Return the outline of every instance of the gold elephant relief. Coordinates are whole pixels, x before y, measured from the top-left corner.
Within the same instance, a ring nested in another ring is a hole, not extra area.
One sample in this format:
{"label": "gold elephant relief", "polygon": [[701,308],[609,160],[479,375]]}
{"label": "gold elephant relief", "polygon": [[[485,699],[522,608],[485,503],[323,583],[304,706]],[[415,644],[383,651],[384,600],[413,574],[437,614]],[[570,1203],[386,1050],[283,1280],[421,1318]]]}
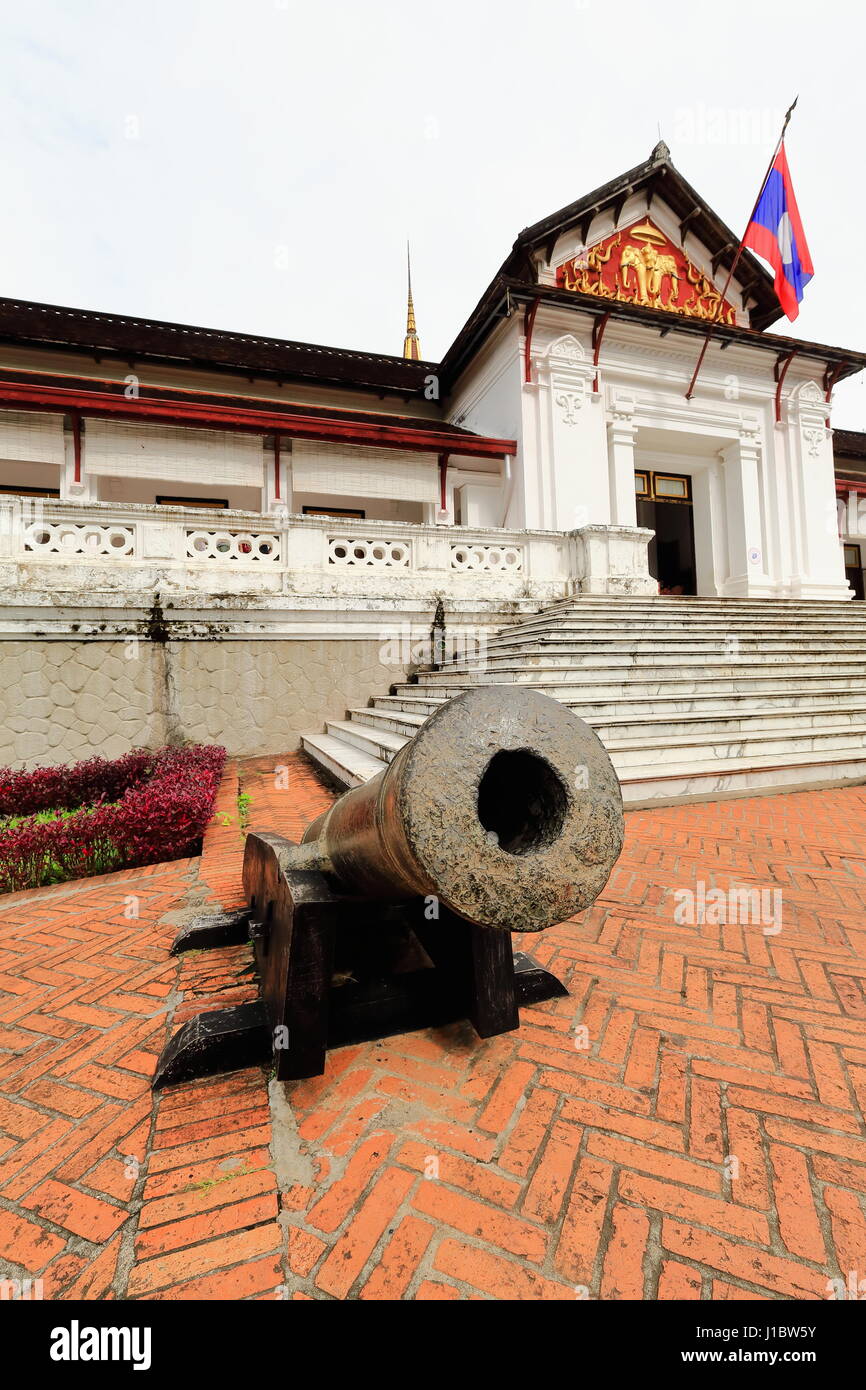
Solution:
{"label": "gold elephant relief", "polygon": [[[639,248],[633,245],[625,245],[620,260],[620,273],[623,289],[630,289],[632,282],[631,274],[633,270],[636,283],[636,302],[653,307],[676,308],[679,295],[679,274],[676,261],[672,256],[658,253],[652,245]],[[666,305],[662,300],[662,290],[665,277],[669,278],[669,292]]]}

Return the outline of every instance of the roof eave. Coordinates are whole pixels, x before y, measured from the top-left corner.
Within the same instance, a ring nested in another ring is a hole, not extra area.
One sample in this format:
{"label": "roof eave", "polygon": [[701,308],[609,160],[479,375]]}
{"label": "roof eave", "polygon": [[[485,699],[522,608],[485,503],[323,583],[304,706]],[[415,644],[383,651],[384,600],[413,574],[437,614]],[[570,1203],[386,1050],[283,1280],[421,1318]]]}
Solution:
{"label": "roof eave", "polygon": [[[530,303],[537,298],[555,305],[579,310],[597,317],[610,310],[613,317],[668,333],[678,332],[701,338],[706,336],[709,325],[703,320],[685,318],[669,311],[616,303],[593,296],[542,285],[531,286],[502,277],[490,287],[500,286],[500,296],[508,295],[514,304]],[[765,351],[788,352],[796,348],[799,357],[810,357],[826,363],[843,364],[836,380],[852,375],[866,368],[866,353],[775,334],[760,333],[753,329],[717,324],[713,328],[713,337],[720,343],[735,343]]]}
{"label": "roof eave", "polygon": [[[408,396],[423,394],[425,376],[436,370],[436,363],[393,356],[210,329],[197,326],[89,311],[35,302],[0,298],[0,343],[83,355],[126,363],[149,362],[280,381],[294,380]],[[40,331],[39,317],[50,316],[73,332]],[[170,335],[186,341],[186,350],[167,350],[164,339]],[[202,349],[202,341],[210,338],[221,350],[216,356]],[[92,330],[75,337],[75,328]],[[28,325],[21,321],[29,317],[34,321]],[[230,344],[238,344],[233,353]]]}

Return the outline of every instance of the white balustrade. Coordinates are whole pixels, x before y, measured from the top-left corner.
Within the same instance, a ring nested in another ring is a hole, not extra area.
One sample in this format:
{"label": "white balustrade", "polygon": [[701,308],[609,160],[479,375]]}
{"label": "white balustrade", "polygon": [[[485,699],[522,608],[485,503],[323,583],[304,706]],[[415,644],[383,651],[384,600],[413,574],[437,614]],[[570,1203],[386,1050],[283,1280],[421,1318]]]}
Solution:
{"label": "white balustrade", "polygon": [[450,568],[456,571],[519,573],[523,567],[523,547],[513,545],[477,544],[456,543],[450,546]]}
{"label": "white balustrade", "polygon": [[394,540],[383,538],[366,539],[329,536],[328,541],[328,565],[367,567],[376,569],[410,568],[411,545],[408,540]]}
{"label": "white balustrade", "polygon": [[23,548],[25,552],[35,554],[93,558],[106,557],[117,559],[134,557],[135,552],[135,532],[132,527],[123,525],[102,525],[89,522],[80,523],[67,521],[55,522],[41,520],[27,525],[23,531]]}
{"label": "white balustrade", "polygon": [[591,525],[573,533],[507,530],[387,522],[369,518],[337,531],[333,518],[148,504],[92,502],[78,504],[39,498],[37,504],[18,502],[0,517],[0,585],[6,588],[34,586],[37,564],[43,588],[93,587],[93,569],[112,565],[111,587],[150,592],[162,588],[210,593],[223,586],[229,592],[293,593],[308,598],[322,595],[332,602],[361,600],[427,602],[433,595],[463,602],[478,597],[494,602],[534,597],[550,601],[576,591],[637,592],[632,575],[644,572],[648,531]]}
{"label": "white balustrade", "polygon": [[281,543],[279,534],[223,529],[192,529],[186,528],[186,554],[189,559],[223,562],[262,563],[279,564],[281,557]]}

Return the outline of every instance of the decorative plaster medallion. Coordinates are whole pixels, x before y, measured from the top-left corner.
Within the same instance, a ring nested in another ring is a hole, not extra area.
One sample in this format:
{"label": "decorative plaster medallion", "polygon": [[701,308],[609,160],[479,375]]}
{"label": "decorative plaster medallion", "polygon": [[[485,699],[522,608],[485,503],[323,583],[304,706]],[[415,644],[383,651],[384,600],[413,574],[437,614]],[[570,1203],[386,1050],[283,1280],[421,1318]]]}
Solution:
{"label": "decorative plaster medallion", "polygon": [[586,359],[585,351],[577,339],[571,334],[567,334],[552,342],[547,350],[547,356],[561,358],[573,362],[579,362],[583,363]]}
{"label": "decorative plaster medallion", "polygon": [[580,410],[584,404],[585,392],[582,382],[574,388],[558,392],[554,398],[556,406],[561,407],[562,413],[561,417],[565,424],[572,425],[576,423],[576,412]]}
{"label": "decorative plaster medallion", "polygon": [[799,387],[796,394],[802,402],[820,404],[824,402],[824,397],[822,392],[817,383],[812,380],[808,380]]}
{"label": "decorative plaster medallion", "polygon": [[822,427],[811,427],[804,429],[802,433],[804,442],[808,445],[808,452],[811,457],[819,457],[821,450],[821,446],[825,441],[827,437],[827,430]]}

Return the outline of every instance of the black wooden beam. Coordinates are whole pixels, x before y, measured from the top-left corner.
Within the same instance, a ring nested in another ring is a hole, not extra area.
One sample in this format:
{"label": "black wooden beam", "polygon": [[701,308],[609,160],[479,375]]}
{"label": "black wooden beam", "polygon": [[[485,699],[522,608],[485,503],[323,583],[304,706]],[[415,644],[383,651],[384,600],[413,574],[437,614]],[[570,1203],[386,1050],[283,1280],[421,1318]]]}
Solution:
{"label": "black wooden beam", "polygon": [[702,210],[697,204],[686,215],[679,223],[679,227],[681,242],[684,246],[685,236],[691,222],[700,214]]}
{"label": "black wooden beam", "polygon": [[621,192],[613,202],[612,208],[614,228],[618,226],[620,215],[625,204],[633,189],[630,187]]}

